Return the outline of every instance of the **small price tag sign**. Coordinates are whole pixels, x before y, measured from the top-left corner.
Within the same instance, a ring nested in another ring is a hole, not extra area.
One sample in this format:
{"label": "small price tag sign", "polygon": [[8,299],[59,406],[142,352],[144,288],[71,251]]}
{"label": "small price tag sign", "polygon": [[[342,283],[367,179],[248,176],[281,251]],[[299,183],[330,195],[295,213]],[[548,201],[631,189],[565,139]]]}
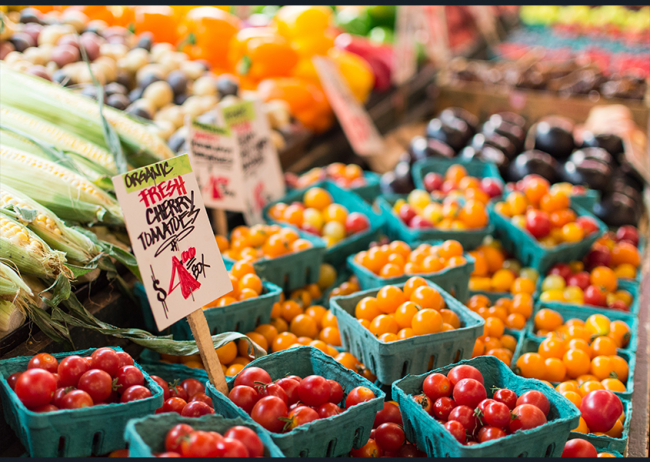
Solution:
{"label": "small price tag sign", "polygon": [[256,99],[221,107],[224,120],[238,143],[241,161],[241,168],[242,188],[246,195],[243,211],[246,222],[250,225],[264,223],[262,211],[266,204],[284,196],[286,192],[283,175],[278,156],[272,141],[268,121],[262,111],[260,100]]}
{"label": "small price tag sign", "polygon": [[343,78],[336,64],[328,58],[320,56],[314,56],[312,60],[318,74],[321,83],[329,101],[341,125],[346,136],[355,152],[361,156],[368,156],[380,154],[383,150],[384,144],[378,131],[367,112],[355,98],[347,83]]}
{"label": "small price tag sign", "polygon": [[242,164],[238,141],[232,134],[230,128],[204,124],[192,119],[189,123],[188,135],[191,160],[205,205],[211,208],[241,212],[246,209],[247,193],[243,183]]}
{"label": "small price tag sign", "polygon": [[182,155],[113,177],[113,182],[118,200],[123,211],[132,247],[140,269],[147,295],[158,329],[161,331],[233,289],[218,248],[188,155]]}

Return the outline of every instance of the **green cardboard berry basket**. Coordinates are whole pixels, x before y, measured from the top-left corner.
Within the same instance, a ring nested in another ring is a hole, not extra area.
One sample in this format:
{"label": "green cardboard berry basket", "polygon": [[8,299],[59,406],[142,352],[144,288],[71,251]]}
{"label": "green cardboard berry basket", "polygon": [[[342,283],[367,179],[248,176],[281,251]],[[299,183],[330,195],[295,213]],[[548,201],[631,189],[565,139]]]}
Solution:
{"label": "green cardboard berry basket", "polygon": [[[30,410],[23,404],[7,383],[7,377],[13,373],[26,371],[30,357],[16,357],[0,361],[0,396],[6,421],[15,432],[31,457],[87,457],[93,455],[102,455],[125,447],[124,430],[129,420],[152,414],[163,404],[163,391],[138,363],[134,364],[143,372],[146,387],[152,391],[152,397],[126,403],[117,403],[72,410],[61,410],[45,413],[37,413]],[[89,349],[78,351],[52,354],[59,360],[72,355],[89,356],[96,349]],[[118,347],[109,347],[117,351],[123,351]]]}
{"label": "green cardboard berry basket", "polygon": [[563,243],[551,248],[544,248],[539,243],[527,230],[518,227],[511,223],[510,219],[497,212],[494,208],[495,201],[491,201],[488,205],[491,223],[495,225],[496,236],[502,243],[505,249],[519,260],[523,266],[535,268],[540,274],[545,274],[552,265],[559,262],[568,262],[574,260],[580,260],[589,250],[593,244],[606,230],[606,225],[586,210],[572,203],[571,208],[579,216],[591,217],[599,225],[599,230],[576,243]]}
{"label": "green cardboard berry basket", "polygon": [[392,387],[393,398],[398,402],[402,415],[407,439],[414,442],[431,457],[560,457],[571,430],[578,425],[580,412],[573,404],[559,393],[538,380],[524,378],[517,376],[500,360],[491,356],[482,356],[431,371],[445,375],[455,366],[465,364],[475,367],[482,373],[488,397],[494,395],[493,387],[512,389],[518,395],[531,390],[541,390],[550,401],[550,409],[547,423],[539,427],[514,433],[505,437],[471,446],[462,445],[448,432],[444,426],[425,411],[411,396],[422,393],[422,385],[429,373],[415,376],[411,375],[394,383]]}
{"label": "green cardboard berry basket", "polygon": [[[299,230],[298,233],[300,238],[308,240],[312,244],[311,248],[291,253],[275,258],[268,258],[264,257],[253,262],[256,273],[262,280],[273,284],[288,292],[304,287],[309,284],[317,282],[319,278],[320,269],[326,250],[323,240],[309,233]],[[224,256],[224,261],[233,265],[236,261]]]}
{"label": "green cardboard berry basket", "polygon": [[[345,403],[346,396],[354,387],[363,386],[369,388],[375,395],[374,399],[351,407],[340,414],[328,418],[320,419],[298,427],[287,433],[274,433],[264,430],[287,457],[335,457],[347,455],[351,449],[363,447],[370,435],[376,414],[383,406],[385,394],[368,380],[341,365],[331,357],[312,347],[297,347],[262,357],[248,364],[244,369],[251,367],[259,367],[267,371],[274,381],[289,375],[297,375],[302,378],[316,374],[340,383],[344,391],[344,397],[341,404]],[[215,389],[211,384],[206,383],[206,393],[212,398],[216,412],[227,417],[239,417],[256,425],[248,414]],[[233,387],[235,378],[227,378],[229,389]]]}
{"label": "green cardboard berry basket", "polygon": [[292,226],[272,219],[267,212],[275,204],[280,202],[289,203],[301,201],[307,189],[314,187],[321,187],[330,193],[335,203],[342,205],[351,213],[356,212],[362,213],[368,218],[370,225],[368,229],[345,238],[326,250],[324,260],[336,266],[344,263],[348,255],[368,248],[369,244],[378,237],[384,222],[383,216],[375,212],[372,207],[359,196],[350,190],[345,190],[329,180],[312,185],[310,188],[290,192],[280,200],[267,204],[263,210],[264,218],[267,222],[287,226]]}
{"label": "green cardboard berry basket", "polygon": [[487,226],[474,230],[449,230],[434,228],[428,228],[416,229],[408,227],[393,211],[393,206],[398,199],[407,199],[408,195],[390,194],[392,195],[382,195],[377,198],[375,203],[385,218],[385,228],[386,232],[391,239],[397,239],[402,240],[411,245],[417,242],[435,240],[446,240],[451,239],[456,240],[462,244],[465,249],[472,249],[478,247],[486,236],[494,233],[494,226],[490,216],[490,221]]}
{"label": "green cardboard berry basket", "polygon": [[[446,303],[446,307],[456,313],[461,321],[461,327],[455,330],[413,337],[386,343],[377,338],[357,320],[354,314],[357,303],[366,296],[377,296],[379,289],[370,289],[347,296],[334,297],[330,302],[330,309],[337,318],[343,347],[349,351],[373,372],[381,383],[389,384],[409,374],[418,374],[436,367],[453,363],[471,357],[476,339],[483,334],[484,320],[466,307],[435,283],[427,281],[429,286],[439,291]],[[397,286],[403,288],[403,284]]]}
{"label": "green cardboard berry basket", "polygon": [[[355,193],[367,202],[371,204],[380,193],[380,175],[371,171],[364,171],[363,176],[366,181],[366,185],[352,188],[342,188]],[[292,188],[287,188],[287,191],[291,192],[297,190]],[[308,187],[300,189],[304,191],[312,186],[308,186]]]}
{"label": "green cardboard berry basket", "polygon": [[571,202],[581,207],[591,213],[593,213],[593,209],[596,203],[600,202],[600,192],[596,190],[590,189],[586,189],[585,194],[579,195],[571,195]]}
{"label": "green cardboard berry basket", "polygon": [[129,457],[155,457],[155,453],[165,453],[165,438],[168,431],[178,424],[187,424],[196,430],[205,431],[216,431],[222,435],[234,426],[244,426],[252,429],[257,433],[265,448],[264,457],[285,457],[280,450],[266,433],[260,431],[258,427],[247,422],[240,418],[227,419],[219,415],[206,415],[198,418],[183,417],[175,413],[166,413],[128,421],[124,436],[129,445]]}
{"label": "green cardboard berry basket", "polygon": [[412,167],[412,178],[417,189],[426,190],[423,181],[425,176],[431,172],[440,174],[444,177],[447,170],[453,165],[461,165],[466,169],[469,176],[480,178],[492,178],[499,179],[504,187],[504,182],[495,164],[490,162],[485,162],[473,159],[468,161],[455,158],[451,159],[437,158],[429,158],[415,162]]}
{"label": "green cardboard berry basket", "polygon": [[[464,301],[468,298],[468,286],[470,276],[474,269],[474,258],[467,253],[462,254],[466,260],[465,264],[459,266],[446,268],[434,273],[407,275],[391,278],[385,278],[377,275],[368,269],[357,263],[354,259],[355,255],[350,255],[347,260],[348,266],[357,277],[363,290],[378,288],[388,285],[395,285],[404,283],[413,276],[419,276],[436,283],[446,291],[451,293],[456,299]],[[428,242],[434,244],[442,243],[440,241]]]}

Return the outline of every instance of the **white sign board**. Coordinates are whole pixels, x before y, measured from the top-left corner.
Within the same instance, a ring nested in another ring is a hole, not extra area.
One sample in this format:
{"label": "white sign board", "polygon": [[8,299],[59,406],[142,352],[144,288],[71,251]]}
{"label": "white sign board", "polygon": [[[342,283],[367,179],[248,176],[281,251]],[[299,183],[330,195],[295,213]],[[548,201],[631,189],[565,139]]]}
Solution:
{"label": "white sign board", "polygon": [[117,198],[122,208],[133,251],[138,263],[147,295],[158,329],[163,330],[233,289],[218,248],[188,155],[182,155],[113,177],[113,182]]}
{"label": "white sign board", "polygon": [[268,121],[261,108],[261,101],[256,99],[221,107],[223,118],[238,142],[241,161],[243,188],[246,193],[246,202],[243,211],[246,222],[250,225],[264,223],[262,211],[267,203],[282,198],[286,192],[284,179],[277,152],[272,142]]}
{"label": "white sign board", "polygon": [[320,56],[314,56],[312,60],[318,74],[321,83],[329,102],[341,125],[345,134],[353,149],[359,156],[368,156],[381,154],[384,147],[383,141],[378,131],[364,107],[356,100],[347,83],[342,76],[336,64],[328,58]]}

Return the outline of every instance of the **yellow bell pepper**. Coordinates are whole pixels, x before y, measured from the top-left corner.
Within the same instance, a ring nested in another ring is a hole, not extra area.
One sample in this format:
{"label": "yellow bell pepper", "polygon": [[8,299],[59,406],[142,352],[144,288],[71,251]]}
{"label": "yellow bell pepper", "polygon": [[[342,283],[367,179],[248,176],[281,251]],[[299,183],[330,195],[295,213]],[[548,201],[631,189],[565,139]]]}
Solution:
{"label": "yellow bell pepper", "polygon": [[301,58],[310,58],[315,55],[325,55],[328,51],[328,50],[334,46],[334,41],[335,35],[330,31],[326,31],[320,33],[297,37],[291,40],[291,45],[297,52]]}
{"label": "yellow bell pepper", "polygon": [[281,35],[289,39],[293,39],[303,36],[322,34],[330,24],[332,17],[332,11],[330,7],[322,5],[309,6],[287,5],[279,9],[274,18],[273,23]]}
{"label": "yellow bell pepper", "polygon": [[342,76],[346,81],[357,100],[363,103],[366,101],[374,85],[374,75],[370,66],[364,59],[357,55],[337,48],[332,48],[327,52],[328,57],[336,63]]}

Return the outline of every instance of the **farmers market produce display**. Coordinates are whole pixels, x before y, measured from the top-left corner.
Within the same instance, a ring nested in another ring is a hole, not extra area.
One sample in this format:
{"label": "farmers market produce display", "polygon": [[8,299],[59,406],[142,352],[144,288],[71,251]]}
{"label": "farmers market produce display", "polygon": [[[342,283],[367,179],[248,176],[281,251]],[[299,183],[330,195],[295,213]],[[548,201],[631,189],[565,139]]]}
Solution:
{"label": "farmers market produce display", "polygon": [[[646,389],[639,382],[647,306],[645,258],[648,225],[642,199],[647,182],[629,160],[630,140],[612,133],[588,132],[561,114],[533,121],[509,111],[473,113],[459,107],[441,108],[410,141],[392,169],[380,175],[348,159],[326,165],[301,163],[301,171],[284,172],[286,196],[264,201],[263,221],[243,224],[238,214],[213,211],[214,237],[233,290],[198,308],[217,357],[210,359],[190,319],[182,319],[158,334],[111,179],[130,170],[189,152],[188,119],[217,126],[221,110],[243,101],[260,100],[278,152],[299,133],[326,133],[335,119],[311,58],[324,55],[334,62],[358,103],[391,89],[398,6],[254,6],[247,12],[224,6],[84,6],[0,7],[0,317],[0,382],[0,454],[46,457],[621,457],[631,454],[634,417],[648,410],[632,403]],[[548,60],[554,53],[523,63],[454,61],[447,70],[458,81],[632,100],[642,99],[648,88],[642,73],[618,73],[624,61],[600,59],[597,52],[580,54],[589,63]],[[630,47],[645,43],[647,8],[539,7],[521,8],[522,22],[591,38],[595,32]],[[142,322],[112,324],[95,315],[94,296],[107,291],[115,303],[142,310]],[[475,17],[467,6],[446,6],[452,51],[479,34],[463,25]],[[501,46],[501,54],[515,56],[525,48],[512,41]],[[15,334],[33,329],[35,341],[23,342]],[[219,365],[225,382],[212,377]]]}

